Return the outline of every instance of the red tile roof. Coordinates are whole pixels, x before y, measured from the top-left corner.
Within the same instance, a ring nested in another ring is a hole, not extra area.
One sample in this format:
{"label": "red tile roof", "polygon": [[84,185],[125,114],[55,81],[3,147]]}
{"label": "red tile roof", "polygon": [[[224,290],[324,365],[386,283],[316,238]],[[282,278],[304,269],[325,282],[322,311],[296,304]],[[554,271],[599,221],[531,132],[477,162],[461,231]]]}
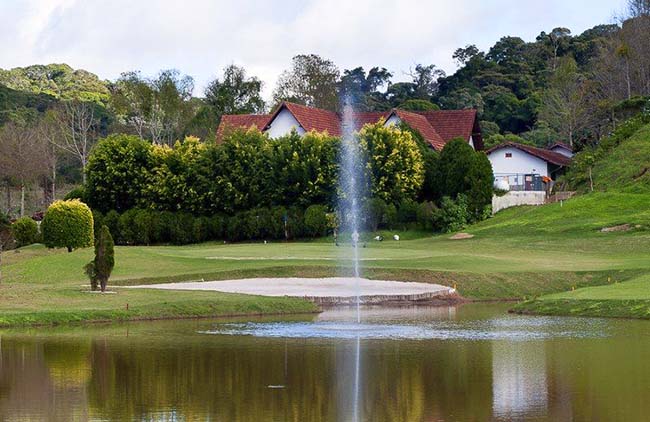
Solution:
{"label": "red tile roof", "polygon": [[[411,112],[397,109],[388,112],[354,112],[355,129],[359,130],[365,124],[378,122],[382,118],[387,119],[392,113],[396,113],[398,117],[420,133],[431,144],[434,149],[440,150],[449,140],[460,137],[467,140],[473,135],[475,149],[481,150],[483,146],[479,128],[476,119],[476,110],[450,110]],[[333,136],[341,136],[341,115],[334,112],[288,102],[284,102],[270,115],[224,115],[217,131],[217,141],[222,139],[225,128],[230,127],[247,127],[254,126],[261,130],[267,129],[269,125],[282,110],[286,108],[296,119],[302,128],[306,131],[326,132]]]}
{"label": "red tile roof", "polygon": [[278,108],[268,123],[270,123],[283,108],[287,108],[296,119],[305,131],[326,132],[331,135],[336,136],[341,136],[340,118],[338,114],[334,112],[287,102],[283,102]]}
{"label": "red tile roof", "polygon": [[489,154],[497,150],[508,147],[512,147],[528,153],[545,161],[561,166],[569,166],[572,160],[568,157],[559,153],[527,145],[511,142],[506,142],[490,149],[485,153]]}
{"label": "red tile roof", "polygon": [[254,127],[261,130],[266,126],[270,119],[271,115],[267,114],[242,114],[238,115],[223,115],[217,130],[216,139],[218,143],[222,141],[225,134],[228,130],[239,128],[247,128]]}
{"label": "red tile roof", "polygon": [[465,110],[445,110],[427,111],[417,112],[423,115],[436,130],[441,137],[446,142],[459,137],[467,140],[472,136],[477,112],[473,109],[467,109]]}
{"label": "red tile roof", "polygon": [[426,117],[420,114],[397,109],[393,111],[398,117],[412,129],[417,131],[435,150],[439,151],[444,147],[445,143],[443,139],[431,125],[426,118]]}

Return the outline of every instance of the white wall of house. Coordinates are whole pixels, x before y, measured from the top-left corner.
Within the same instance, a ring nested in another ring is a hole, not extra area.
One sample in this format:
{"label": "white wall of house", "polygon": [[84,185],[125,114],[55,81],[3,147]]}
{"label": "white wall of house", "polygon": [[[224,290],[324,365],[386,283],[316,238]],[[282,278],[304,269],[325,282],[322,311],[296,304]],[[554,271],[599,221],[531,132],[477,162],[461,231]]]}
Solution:
{"label": "white wall of house", "polygon": [[396,126],[400,124],[401,123],[401,119],[395,114],[391,114],[384,124],[385,128],[386,127],[393,125]]}
{"label": "white wall of house", "polygon": [[295,128],[298,134],[302,136],[305,132],[293,115],[285,108],[275,117],[275,119],[270,123],[266,133],[272,138],[278,138],[287,134],[291,132],[291,130]]}
{"label": "white wall of house", "polygon": [[470,136],[469,141],[469,145],[474,149],[476,149],[474,143],[473,138],[474,137]]}
{"label": "white wall of house", "polygon": [[488,156],[492,166],[496,181],[505,177],[501,175],[524,174],[538,174],[542,176],[549,176],[548,171],[548,165],[546,161],[513,147],[505,147],[491,152]]}
{"label": "white wall of house", "polygon": [[574,156],[574,153],[564,147],[560,146],[556,146],[550,149],[550,150],[554,152],[558,153],[571,158]]}

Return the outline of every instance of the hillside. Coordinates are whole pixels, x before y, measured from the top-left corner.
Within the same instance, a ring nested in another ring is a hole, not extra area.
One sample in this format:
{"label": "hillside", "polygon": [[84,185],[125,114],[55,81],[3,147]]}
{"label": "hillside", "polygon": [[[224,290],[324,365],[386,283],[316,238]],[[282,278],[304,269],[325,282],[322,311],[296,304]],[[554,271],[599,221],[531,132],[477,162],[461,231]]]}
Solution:
{"label": "hillside", "polygon": [[594,188],[600,191],[617,191],[635,193],[650,193],[650,125],[645,125],[633,135],[611,150],[595,163],[593,170]]}
{"label": "hillside", "polygon": [[50,95],[58,99],[79,99],[85,101],[90,101],[105,105],[110,96],[107,82],[101,80],[94,74],[81,69],[74,69],[66,64],[50,64],[46,65],[34,65],[21,68],[20,67],[9,70],[0,69],[0,84],[14,90],[29,93]]}
{"label": "hillside", "polygon": [[24,92],[15,90],[7,87],[0,84],[0,125],[10,120],[15,119],[21,120],[31,114],[43,112],[57,102],[56,97],[43,93],[37,94],[30,92]]}
{"label": "hillside", "polygon": [[478,237],[491,236],[506,237],[515,236],[532,237],[545,236],[549,238],[570,235],[578,237],[583,237],[592,235],[607,236],[599,231],[604,228],[626,224],[630,225],[633,231],[644,231],[650,229],[650,195],[616,192],[596,192],[579,196],[563,203],[550,204],[538,207],[529,206],[511,208],[500,212],[494,217],[469,228],[468,231]]}

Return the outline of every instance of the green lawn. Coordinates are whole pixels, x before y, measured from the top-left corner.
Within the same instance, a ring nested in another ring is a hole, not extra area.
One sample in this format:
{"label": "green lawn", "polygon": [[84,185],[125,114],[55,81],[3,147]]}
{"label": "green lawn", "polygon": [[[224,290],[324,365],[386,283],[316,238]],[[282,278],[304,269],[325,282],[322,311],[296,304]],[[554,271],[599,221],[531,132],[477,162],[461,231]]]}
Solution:
{"label": "green lawn", "polygon": [[[476,237],[465,240],[449,240],[449,235],[432,236],[421,233],[401,233],[404,240],[369,241],[361,253],[364,276],[371,278],[431,282],[457,287],[461,294],[470,299],[528,299],[555,293],[616,282],[621,283],[586,291],[600,292],[627,286],[629,298],[639,299],[650,272],[650,210],[650,195],[620,194],[609,193],[588,195],[559,204],[511,209],[466,230]],[[0,288],[0,325],[27,323],[126,318],[139,318],[314,311],[313,306],[300,300],[233,295],[208,292],[179,292],[115,289],[116,294],[100,295],[87,293],[87,281],[81,267],[91,259],[92,249],[86,249],[68,253],[37,245],[4,253],[3,278]],[[234,244],[212,243],[186,246],[116,247],[116,268],[109,285],[128,285],[166,281],[209,280],[263,276],[306,276],[317,277],[350,274],[350,246],[338,246],[320,239],[313,242]],[[628,232],[600,233],[601,228],[624,223],[640,226]],[[563,296],[555,299],[573,300],[579,297]],[[578,290],[570,295],[579,295],[583,290]]]}
{"label": "green lawn", "polygon": [[561,293],[545,295],[539,298],[521,303],[514,307],[514,312],[551,315],[571,315],[609,317],[637,318],[650,319],[650,274],[645,274],[621,283],[617,282],[611,282],[601,286],[581,288]]}

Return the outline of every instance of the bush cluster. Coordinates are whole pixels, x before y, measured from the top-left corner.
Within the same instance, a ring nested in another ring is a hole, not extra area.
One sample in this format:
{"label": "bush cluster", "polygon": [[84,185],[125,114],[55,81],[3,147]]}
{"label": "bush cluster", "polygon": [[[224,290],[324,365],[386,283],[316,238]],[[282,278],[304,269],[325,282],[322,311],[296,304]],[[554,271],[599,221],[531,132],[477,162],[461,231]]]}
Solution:
{"label": "bush cluster", "polygon": [[40,237],[37,223],[31,217],[22,217],[15,221],[11,226],[12,233],[18,248],[36,243],[40,240]]}

